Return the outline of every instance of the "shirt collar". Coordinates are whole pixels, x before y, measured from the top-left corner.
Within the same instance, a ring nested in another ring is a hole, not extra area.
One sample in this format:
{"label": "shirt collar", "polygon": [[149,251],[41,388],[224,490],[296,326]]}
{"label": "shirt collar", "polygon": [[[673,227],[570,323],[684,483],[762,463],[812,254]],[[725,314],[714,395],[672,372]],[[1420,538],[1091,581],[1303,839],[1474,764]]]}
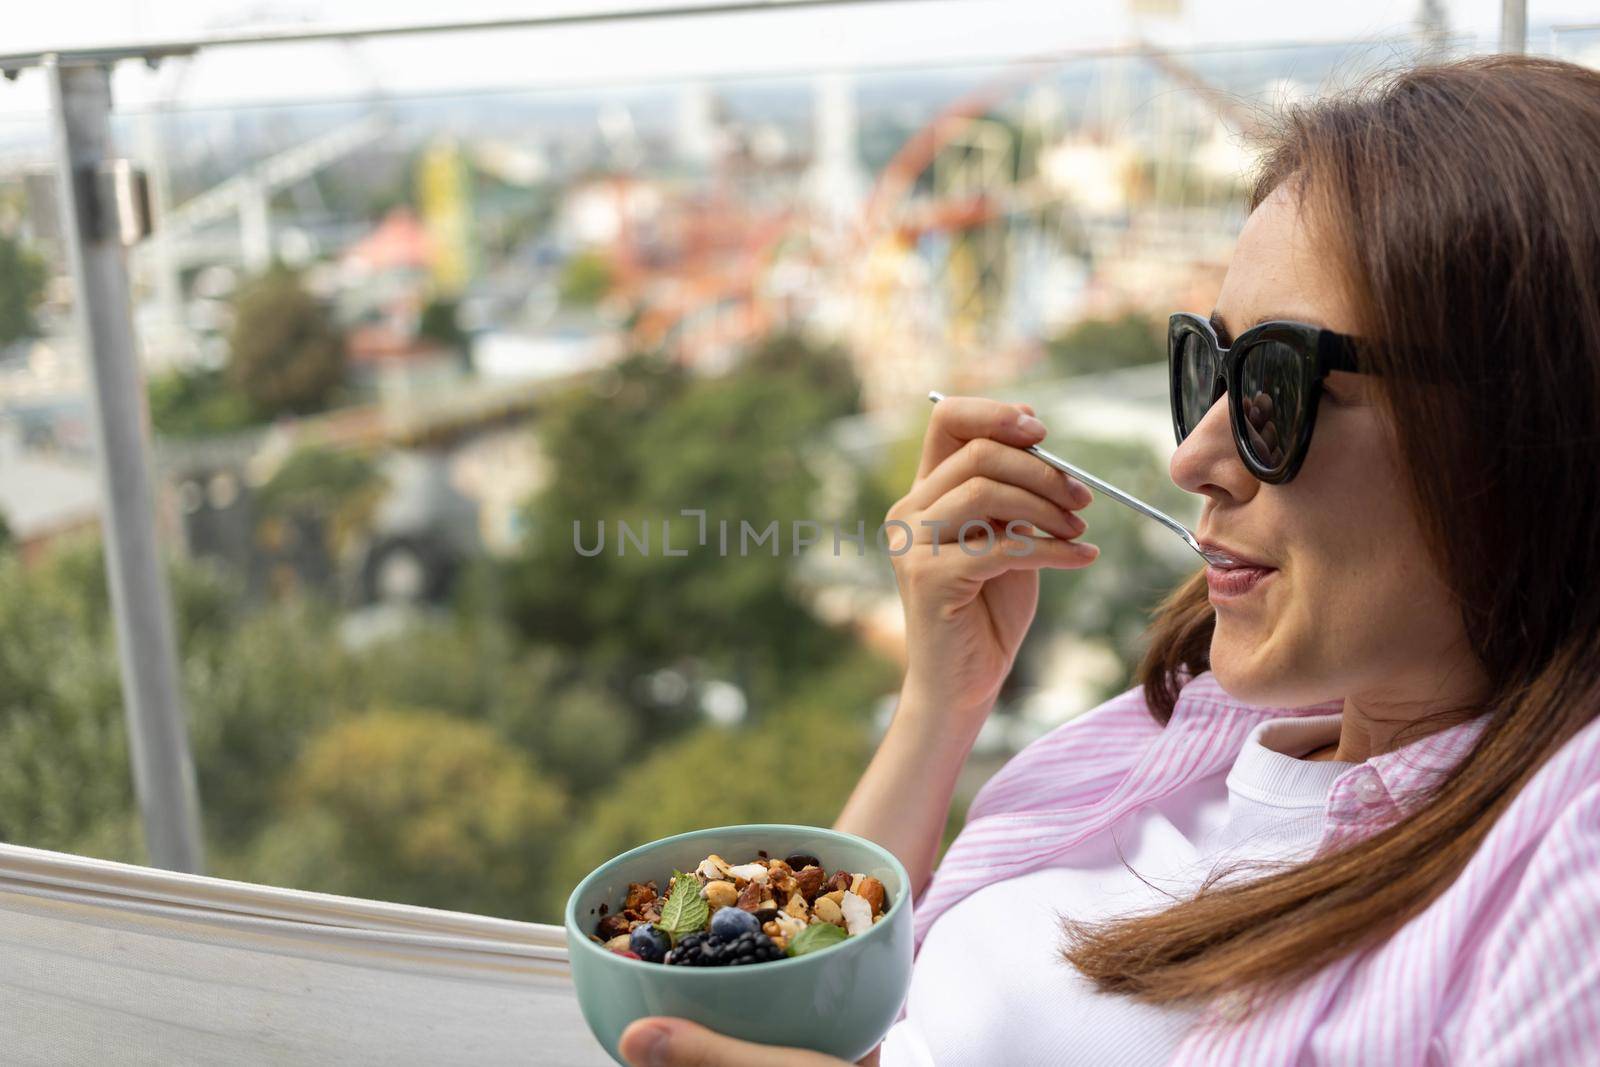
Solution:
{"label": "shirt collar", "polygon": [[1329,796],[1327,837],[1342,837],[1345,830],[1359,828],[1367,832],[1399,820],[1421,807],[1476,743],[1490,718],[1487,713],[1435,732],[1349,768],[1334,784]]}

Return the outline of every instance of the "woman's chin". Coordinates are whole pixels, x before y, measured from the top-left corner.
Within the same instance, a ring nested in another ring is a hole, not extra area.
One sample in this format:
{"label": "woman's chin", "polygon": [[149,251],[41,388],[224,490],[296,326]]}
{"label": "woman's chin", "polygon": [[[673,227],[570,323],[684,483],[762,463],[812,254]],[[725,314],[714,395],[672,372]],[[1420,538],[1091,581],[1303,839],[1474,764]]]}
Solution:
{"label": "woman's chin", "polygon": [[1274,661],[1282,662],[1281,658],[1271,656],[1267,640],[1250,635],[1236,635],[1228,632],[1220,619],[1211,644],[1210,668],[1217,683],[1231,696],[1244,703],[1261,706],[1296,706],[1290,700],[1302,686],[1292,673],[1275,665]]}

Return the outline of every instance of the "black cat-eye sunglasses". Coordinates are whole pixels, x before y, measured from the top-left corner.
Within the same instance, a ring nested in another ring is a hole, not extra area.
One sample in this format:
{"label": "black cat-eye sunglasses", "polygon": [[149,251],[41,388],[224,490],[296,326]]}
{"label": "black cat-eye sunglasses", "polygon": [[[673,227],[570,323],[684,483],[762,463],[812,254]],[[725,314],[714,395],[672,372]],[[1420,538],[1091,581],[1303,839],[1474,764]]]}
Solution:
{"label": "black cat-eye sunglasses", "polygon": [[1168,346],[1172,413],[1176,440],[1181,444],[1220,397],[1227,394],[1233,439],[1243,463],[1258,480],[1281,485],[1295,477],[1308,449],[1324,379],[1331,370],[1356,371],[1359,341],[1351,336],[1304,323],[1284,321],[1263,322],[1242,332],[1230,347],[1221,347],[1211,322],[1197,315],[1177,312],[1169,318]]}

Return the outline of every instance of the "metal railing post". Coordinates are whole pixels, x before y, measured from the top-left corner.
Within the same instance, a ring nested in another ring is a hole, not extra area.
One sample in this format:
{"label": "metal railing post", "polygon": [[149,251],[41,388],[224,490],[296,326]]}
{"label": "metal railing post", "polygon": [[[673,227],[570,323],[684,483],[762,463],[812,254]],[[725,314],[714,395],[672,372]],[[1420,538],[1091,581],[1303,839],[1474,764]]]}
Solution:
{"label": "metal railing post", "polygon": [[116,206],[104,197],[100,179],[107,157],[111,103],[109,69],[103,64],[67,64],[50,55],[44,63],[50,86],[62,242],[74,287],[74,314],[86,355],[103,509],[101,518],[134,782],[151,864],[197,874],[203,866],[197,792],[180,686],[172,608],[158,541],[145,389],[133,337],[127,272]]}
{"label": "metal railing post", "polygon": [[1502,0],[1501,13],[1501,27],[1499,48],[1501,52],[1521,53],[1526,51],[1527,20],[1526,9],[1526,0]]}

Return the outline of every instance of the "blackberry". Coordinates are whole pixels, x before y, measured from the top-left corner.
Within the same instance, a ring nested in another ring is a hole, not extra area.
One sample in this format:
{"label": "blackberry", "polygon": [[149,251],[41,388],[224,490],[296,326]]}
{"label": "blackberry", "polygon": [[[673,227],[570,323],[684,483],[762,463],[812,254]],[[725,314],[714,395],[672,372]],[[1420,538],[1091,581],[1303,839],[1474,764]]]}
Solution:
{"label": "blackberry", "polygon": [[744,933],[730,940],[714,937],[703,931],[689,934],[682,937],[666,958],[668,964],[687,966],[728,966],[773,961],[784,958],[784,954],[764,932],[757,930]]}
{"label": "blackberry", "polygon": [[669,965],[696,966],[710,966],[712,962],[707,952],[709,935],[706,931],[688,933],[680,938],[666,955],[664,962]]}
{"label": "blackberry", "polygon": [[779,949],[767,934],[759,930],[744,932],[734,939],[720,943],[721,962],[728,965],[738,965],[774,961],[784,958],[784,951]]}

